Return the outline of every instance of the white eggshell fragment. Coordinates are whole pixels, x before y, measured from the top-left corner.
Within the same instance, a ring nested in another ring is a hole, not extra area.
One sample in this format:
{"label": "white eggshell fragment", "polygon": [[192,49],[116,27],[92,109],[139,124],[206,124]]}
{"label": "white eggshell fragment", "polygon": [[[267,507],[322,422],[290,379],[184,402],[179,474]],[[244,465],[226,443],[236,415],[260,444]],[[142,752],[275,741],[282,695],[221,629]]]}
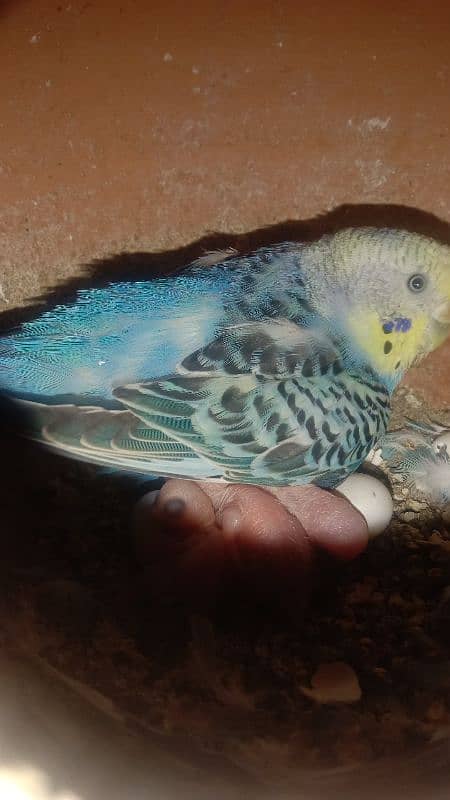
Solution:
{"label": "white eggshell fragment", "polygon": [[365,460],[374,466],[380,467],[384,462],[382,456],[382,449],[379,447],[374,447],[369,453]]}
{"label": "white eggshell fragment", "polygon": [[436,453],[442,453],[444,448],[445,448],[450,457],[450,431],[446,431],[435,438],[433,442],[433,448]]}
{"label": "white eggshell fragment", "polygon": [[311,688],[301,687],[303,694],[315,701],[322,704],[347,703],[358,702],[361,698],[361,689],[358,678],[352,667],[344,662],[333,662],[329,663],[324,663],[319,666],[311,678]]}
{"label": "white eggshell fragment", "polygon": [[336,489],[339,493],[345,496],[350,502],[366,519],[370,538],[374,538],[383,532],[389,524],[393,513],[393,499],[387,487],[380,481],[372,476],[360,473],[353,473]]}

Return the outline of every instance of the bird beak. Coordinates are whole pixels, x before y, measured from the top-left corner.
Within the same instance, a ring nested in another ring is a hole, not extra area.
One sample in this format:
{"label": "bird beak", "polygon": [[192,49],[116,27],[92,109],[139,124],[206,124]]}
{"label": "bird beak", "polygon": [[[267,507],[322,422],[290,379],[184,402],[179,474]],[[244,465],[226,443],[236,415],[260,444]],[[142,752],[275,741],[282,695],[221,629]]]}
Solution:
{"label": "bird beak", "polygon": [[437,306],[435,310],[432,313],[433,319],[440,324],[446,325],[450,324],[450,300],[447,300]]}

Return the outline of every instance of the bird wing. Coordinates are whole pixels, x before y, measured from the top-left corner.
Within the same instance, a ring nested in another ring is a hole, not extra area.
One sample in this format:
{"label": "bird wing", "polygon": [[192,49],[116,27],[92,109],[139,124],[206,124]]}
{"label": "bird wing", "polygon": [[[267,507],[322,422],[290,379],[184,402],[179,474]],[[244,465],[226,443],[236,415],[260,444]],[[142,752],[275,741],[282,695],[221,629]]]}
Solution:
{"label": "bird wing", "polygon": [[48,413],[47,425],[38,421],[42,441],[78,457],[153,474],[203,478],[222,477],[228,481],[278,485],[313,482],[333,486],[359,465],[387,425],[389,398],[386,388],[372,377],[352,375],[343,367],[338,347],[322,328],[300,327],[289,319],[238,324],[225,328],[205,346],[193,352],[180,362],[176,372],[166,377],[116,387],[112,393],[126,411],[114,411],[98,408],[52,406],[35,408],[35,419]]}
{"label": "bird wing", "polygon": [[211,465],[184,443],[171,438],[158,429],[152,428],[129,410],[111,410],[95,406],[78,406],[74,404],[48,405],[26,400],[14,401],[28,417],[30,436],[55,451],[77,459],[128,472],[137,472],[143,474],[200,479],[207,476],[211,479],[220,477],[219,473],[211,470]]}

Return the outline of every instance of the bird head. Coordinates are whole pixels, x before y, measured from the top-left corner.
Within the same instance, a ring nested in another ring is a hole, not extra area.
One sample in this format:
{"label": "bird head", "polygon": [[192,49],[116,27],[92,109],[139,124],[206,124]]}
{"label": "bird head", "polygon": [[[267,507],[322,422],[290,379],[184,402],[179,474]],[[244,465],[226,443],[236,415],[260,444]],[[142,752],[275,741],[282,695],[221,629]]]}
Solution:
{"label": "bird head", "polygon": [[361,356],[368,363],[394,387],[406,370],[443,342],[450,333],[450,247],[422,235],[399,230],[366,228],[352,228],[342,230],[316,243],[318,247],[325,245],[326,256],[323,260],[328,278],[328,301],[323,294],[322,303],[328,303],[328,309],[323,309],[326,316],[338,316],[340,326]]}

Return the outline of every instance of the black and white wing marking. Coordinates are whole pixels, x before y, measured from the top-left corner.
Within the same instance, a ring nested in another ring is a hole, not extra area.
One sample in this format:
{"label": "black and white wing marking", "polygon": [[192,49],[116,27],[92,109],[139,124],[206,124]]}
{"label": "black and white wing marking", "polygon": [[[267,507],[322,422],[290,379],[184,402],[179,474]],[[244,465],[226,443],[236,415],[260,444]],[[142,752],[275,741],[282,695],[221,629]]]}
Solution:
{"label": "black and white wing marking", "polygon": [[329,336],[318,329],[302,328],[289,320],[239,324],[225,329],[212,341],[183,360],[176,373],[164,378],[117,387],[113,394],[126,410],[120,411],[72,406],[42,406],[31,404],[40,439],[50,446],[75,457],[150,474],[196,478],[217,478],[246,483],[280,485],[314,482],[326,486],[335,485],[358,466],[385,430],[389,411],[389,396],[384,386],[368,375],[360,378],[344,370],[338,349]]}

